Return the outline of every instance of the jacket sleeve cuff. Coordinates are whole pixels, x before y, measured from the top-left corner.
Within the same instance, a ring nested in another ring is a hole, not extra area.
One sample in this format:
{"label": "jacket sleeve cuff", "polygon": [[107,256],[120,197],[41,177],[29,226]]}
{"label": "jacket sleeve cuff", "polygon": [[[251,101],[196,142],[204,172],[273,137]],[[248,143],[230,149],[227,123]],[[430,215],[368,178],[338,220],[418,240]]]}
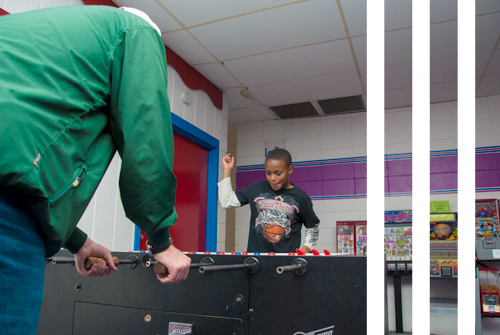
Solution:
{"label": "jacket sleeve cuff", "polygon": [[146,231],[146,235],[150,244],[154,247],[160,247],[165,245],[169,242],[170,236],[169,227],[175,224],[177,218],[177,214],[174,208],[170,213],[164,220],[164,221],[157,225],[155,229],[149,232]]}
{"label": "jacket sleeve cuff", "polygon": [[76,227],[65,244],[64,247],[74,254],[75,253],[82,247],[85,242],[87,238],[87,234],[86,234],[77,227]]}
{"label": "jacket sleeve cuff", "polygon": [[156,247],[160,247],[165,245],[169,243],[170,235],[169,231],[169,227],[165,227],[165,228],[152,234],[146,234],[148,238],[149,243],[153,246]]}

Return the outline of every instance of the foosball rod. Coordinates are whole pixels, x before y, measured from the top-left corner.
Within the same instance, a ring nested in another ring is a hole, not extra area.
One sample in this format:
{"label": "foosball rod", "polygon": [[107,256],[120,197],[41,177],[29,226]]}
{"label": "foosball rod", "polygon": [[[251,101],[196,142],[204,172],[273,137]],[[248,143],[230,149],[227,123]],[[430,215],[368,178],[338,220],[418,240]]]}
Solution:
{"label": "foosball rod", "polygon": [[[45,260],[48,262],[52,262],[52,264],[75,264],[75,259],[73,258],[50,258]],[[97,257],[91,256],[87,258],[86,258],[84,262],[84,265],[85,269],[89,270],[93,265],[97,263],[98,260],[102,260],[105,261],[105,259],[100,257]],[[137,264],[137,260],[129,259],[123,259],[121,260],[114,256],[115,257],[112,257],[114,265],[117,266],[121,264]]]}
{"label": "foosball rod", "polygon": [[306,271],[308,264],[306,260],[302,258],[298,258],[294,260],[293,260],[292,264],[287,266],[283,266],[277,267],[276,271],[278,274],[282,274],[284,272],[295,272],[295,274],[299,275],[303,275]]}
{"label": "foosball rod", "polygon": [[[159,275],[168,275],[168,271],[164,265],[155,260],[149,260],[145,262],[145,266],[149,268],[152,264],[153,266],[154,272]],[[190,265],[190,269],[197,269],[201,267],[202,266],[212,265],[214,264],[214,260],[210,257],[204,257],[201,261],[201,263],[191,263]]]}
{"label": "foosball rod", "polygon": [[198,271],[203,274],[214,272],[228,271],[239,270],[245,270],[243,269],[249,270],[250,273],[255,273],[259,272],[260,264],[257,258],[253,257],[250,257],[245,260],[243,264],[226,265],[210,266],[201,266]]}
{"label": "foosball rod", "polygon": [[[154,272],[159,275],[168,275],[168,272],[165,266],[157,261],[147,261],[146,264],[147,267],[153,265]],[[208,264],[200,263],[191,263],[190,265],[190,269],[197,269],[203,266]]]}

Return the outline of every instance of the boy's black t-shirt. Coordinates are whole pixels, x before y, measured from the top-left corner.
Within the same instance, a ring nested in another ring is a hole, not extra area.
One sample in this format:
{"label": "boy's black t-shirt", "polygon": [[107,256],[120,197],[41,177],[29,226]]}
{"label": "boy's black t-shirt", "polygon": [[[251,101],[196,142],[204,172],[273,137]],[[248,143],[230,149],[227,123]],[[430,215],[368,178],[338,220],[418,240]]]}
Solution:
{"label": "boy's black t-shirt", "polygon": [[247,252],[290,252],[300,248],[302,223],[307,228],[311,228],[319,224],[319,220],[314,212],[311,199],[306,192],[295,186],[291,189],[282,189],[276,192],[271,187],[267,181],[259,181],[241,190],[235,192],[242,206],[250,203],[251,213],[250,225]]}

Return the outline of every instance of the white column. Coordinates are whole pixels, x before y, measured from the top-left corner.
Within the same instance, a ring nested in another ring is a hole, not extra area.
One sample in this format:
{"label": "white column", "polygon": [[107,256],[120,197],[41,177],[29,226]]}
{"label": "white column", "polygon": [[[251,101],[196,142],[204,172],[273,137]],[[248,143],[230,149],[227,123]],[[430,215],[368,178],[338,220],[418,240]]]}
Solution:
{"label": "white column", "polygon": [[369,0],[367,5],[367,132],[367,229],[369,249],[367,256],[367,335],[383,334],[385,317],[384,310],[385,298],[384,294],[385,276],[384,259],[385,255],[384,250],[384,149],[384,50],[384,1]]}
{"label": "white column", "polygon": [[430,334],[430,280],[429,273],[430,259],[429,255],[430,245],[429,233],[430,193],[430,4],[429,0],[412,1],[412,115],[412,173],[413,255],[412,306],[413,334]]}
{"label": "white column", "polygon": [[458,335],[475,334],[475,319],[471,316],[475,315],[475,224],[475,213],[474,209],[475,193],[475,42],[475,1],[459,0],[458,5],[458,141],[458,194],[459,230],[458,256],[459,264],[458,297]]}

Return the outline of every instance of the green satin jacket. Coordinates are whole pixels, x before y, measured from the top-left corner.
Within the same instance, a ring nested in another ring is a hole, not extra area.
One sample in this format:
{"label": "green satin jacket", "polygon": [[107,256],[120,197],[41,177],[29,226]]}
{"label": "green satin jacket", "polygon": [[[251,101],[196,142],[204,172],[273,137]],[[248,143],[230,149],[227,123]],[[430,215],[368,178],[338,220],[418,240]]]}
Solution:
{"label": "green satin jacket", "polygon": [[46,255],[51,256],[63,246],[75,253],[83,244],[87,235],[76,227],[117,149],[122,160],[119,184],[122,200],[127,217],[145,231],[152,245],[159,246],[168,243],[169,227],[176,221],[175,202],[176,179],[173,173],[173,138],[170,109],[167,93],[167,66],[163,42],[157,32],[142,18],[122,10],[105,6],[75,6],[70,7],[43,9],[0,17],[0,186],[10,188],[24,195],[43,228],[47,239]]}

